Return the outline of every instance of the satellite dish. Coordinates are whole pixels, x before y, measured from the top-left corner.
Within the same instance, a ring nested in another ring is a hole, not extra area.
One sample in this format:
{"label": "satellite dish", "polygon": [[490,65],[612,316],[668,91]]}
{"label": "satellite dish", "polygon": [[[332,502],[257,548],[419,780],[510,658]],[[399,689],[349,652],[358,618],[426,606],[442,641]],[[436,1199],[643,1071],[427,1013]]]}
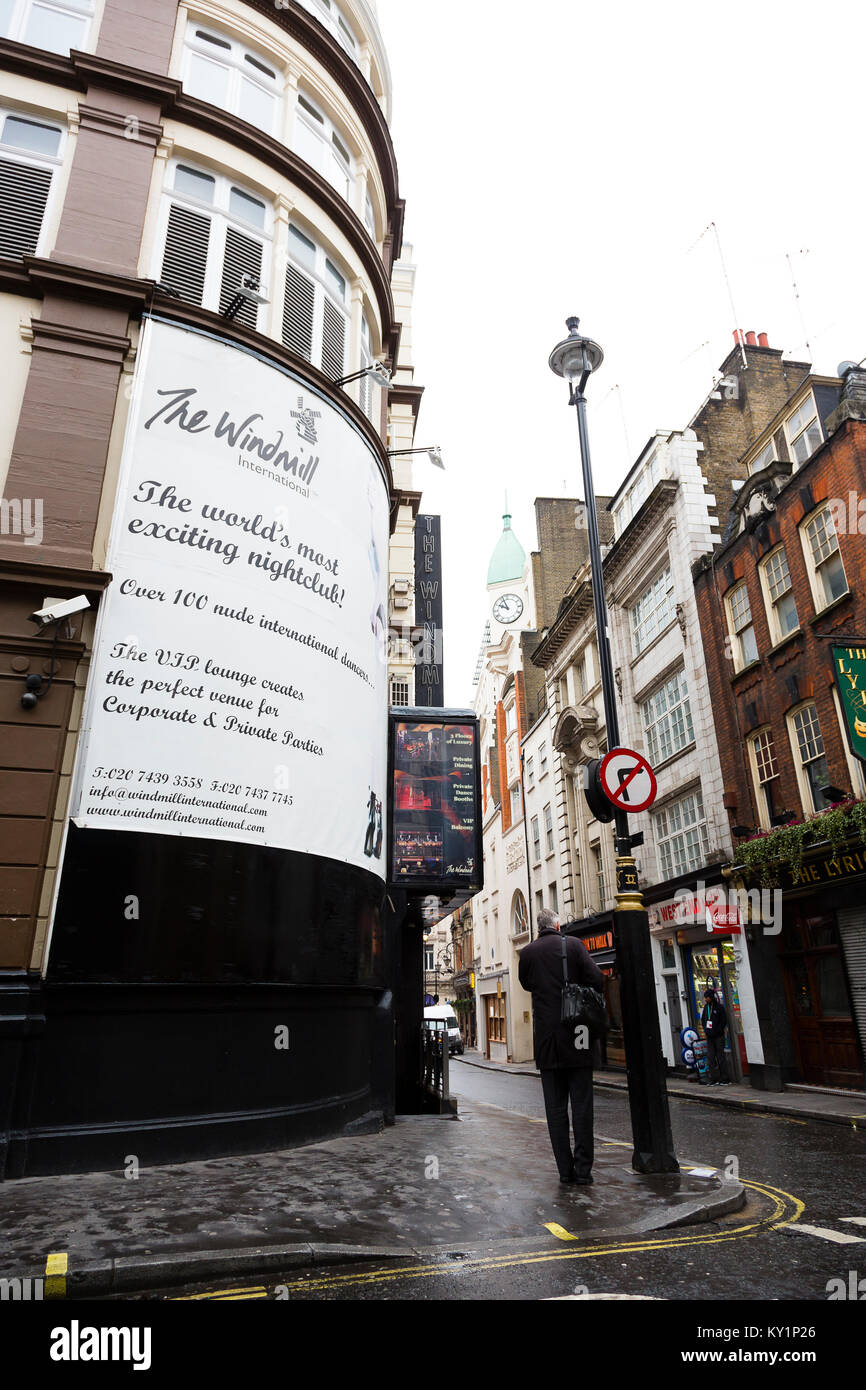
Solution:
{"label": "satellite dish", "polygon": [[854,369],[859,365],[855,362],[846,360],[838,364],[837,369],[837,376],[842,378],[848,370]]}

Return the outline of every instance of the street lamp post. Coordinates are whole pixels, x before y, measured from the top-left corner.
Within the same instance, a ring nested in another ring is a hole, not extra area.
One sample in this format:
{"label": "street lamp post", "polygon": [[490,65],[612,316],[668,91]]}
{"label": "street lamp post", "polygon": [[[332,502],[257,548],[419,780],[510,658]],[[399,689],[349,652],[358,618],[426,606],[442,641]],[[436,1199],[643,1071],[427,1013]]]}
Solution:
{"label": "street lamp post", "polygon": [[[632,1165],[638,1172],[651,1173],[678,1171],[671,1130],[658,1016],[656,1008],[648,920],[638,883],[627,813],[617,808],[614,815],[616,860],[616,902],[614,925],[619,970],[630,1109],[634,1145]],[[608,749],[619,747],[619,729],[602,564],[586,416],[585,386],[590,376],[601,364],[604,355],[599,345],[579,334],[579,319],[572,317],[566,321],[570,336],[555,347],[548,361],[553,372],[569,381],[569,404],[576,406],[589,548],[594,608]]]}

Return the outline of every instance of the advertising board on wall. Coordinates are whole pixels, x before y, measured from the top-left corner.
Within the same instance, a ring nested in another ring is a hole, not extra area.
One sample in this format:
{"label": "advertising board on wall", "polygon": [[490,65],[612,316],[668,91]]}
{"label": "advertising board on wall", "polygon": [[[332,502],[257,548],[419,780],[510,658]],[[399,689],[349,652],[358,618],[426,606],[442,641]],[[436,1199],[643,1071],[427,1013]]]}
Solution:
{"label": "advertising board on wall", "polygon": [[482,882],[479,793],[477,717],[469,711],[447,715],[435,709],[391,712],[393,816],[390,881],[432,891],[475,887]]}
{"label": "advertising board on wall", "polygon": [[77,826],[241,841],[328,857],[369,870],[383,879],[387,757],[386,628],[388,519],[387,481],[370,444],[349,418],[288,373],[235,345],[152,319],[144,325],[107,561],[113,578],[100,614],[74,789],[72,819]]}

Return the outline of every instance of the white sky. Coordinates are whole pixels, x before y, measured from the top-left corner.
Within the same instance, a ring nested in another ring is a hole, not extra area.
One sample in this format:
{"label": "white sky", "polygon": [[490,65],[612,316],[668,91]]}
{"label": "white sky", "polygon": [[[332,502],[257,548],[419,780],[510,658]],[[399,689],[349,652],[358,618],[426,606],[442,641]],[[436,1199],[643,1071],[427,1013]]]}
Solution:
{"label": "white sky", "polygon": [[[564,385],[546,363],[572,312],[605,350],[605,362],[589,386],[589,424],[596,491],[612,493],[655,429],[684,427],[712,387],[712,374],[733,344],[733,327],[768,333],[771,346],[812,361],[817,372],[834,373],[838,362],[866,355],[866,241],[864,237],[863,68],[866,5],[848,0],[822,6],[797,0],[730,0],[726,3],[549,0],[539,6],[454,0],[377,0],[395,88],[393,132],[407,212],[406,235],[418,267],[413,329],[416,381],[426,387],[415,443],[442,445],[447,472],[419,461],[415,478],[425,509],[442,515],[446,702],[468,704],[486,610],[486,569],[500,529],[506,487],[514,528],[527,552],[537,547],[532,502],[537,495],[579,495],[578,431]],[[739,320],[734,318],[712,229],[700,239],[711,221],[718,229]]]}

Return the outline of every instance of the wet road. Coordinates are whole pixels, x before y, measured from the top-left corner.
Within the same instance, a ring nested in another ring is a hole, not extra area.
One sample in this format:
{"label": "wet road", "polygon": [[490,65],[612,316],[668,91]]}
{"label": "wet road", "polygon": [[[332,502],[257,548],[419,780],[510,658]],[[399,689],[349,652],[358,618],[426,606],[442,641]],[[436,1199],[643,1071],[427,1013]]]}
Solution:
{"label": "wet road", "polygon": [[[721,1169],[747,1183],[748,1206],[714,1223],[621,1240],[590,1241],[545,1233],[532,1247],[499,1245],[478,1259],[345,1266],[331,1272],[320,1269],[240,1279],[149,1295],[166,1298],[323,1300],[536,1300],[590,1294],[682,1300],[828,1300],[830,1292],[866,1279],[866,1133],[843,1126],[732,1110],[694,1101],[671,1099],[671,1120],[678,1159]],[[452,1090],[459,1095],[543,1121],[544,1111],[539,1078],[493,1072],[454,1061],[451,1074]],[[626,1095],[595,1091],[595,1144],[623,1145],[623,1162],[630,1162],[630,1124]]]}

